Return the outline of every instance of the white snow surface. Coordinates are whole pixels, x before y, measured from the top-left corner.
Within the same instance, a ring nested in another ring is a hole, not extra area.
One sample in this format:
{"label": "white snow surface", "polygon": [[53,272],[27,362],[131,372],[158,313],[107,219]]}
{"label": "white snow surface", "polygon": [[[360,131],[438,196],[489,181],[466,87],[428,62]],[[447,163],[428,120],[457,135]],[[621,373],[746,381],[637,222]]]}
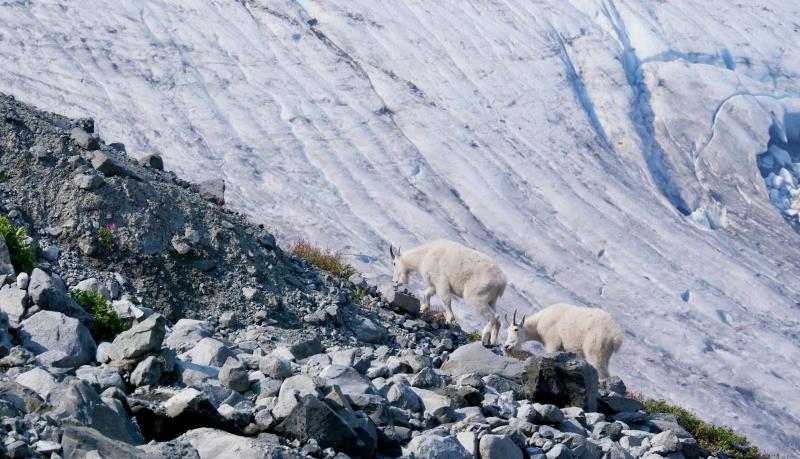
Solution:
{"label": "white snow surface", "polygon": [[359,269],[382,281],[389,277],[388,243],[407,247],[434,238],[450,238],[491,254],[508,275],[511,286],[500,302],[501,309],[529,312],[562,300],[610,311],[624,329],[625,343],[610,367],[631,389],[693,409],[708,421],[732,425],[765,450],[800,455],[800,237],[771,203],[755,161],[773,139],[800,144],[800,2],[774,0],[733,2],[725,0],[635,1],[611,0],[397,0],[214,0],[88,1],[0,0],[0,90],[37,106],[72,116],[93,116],[104,139],[124,142],[132,156],[162,153],[167,167],[192,180],[225,177],[228,203],[272,227],[285,238],[303,237],[344,252]]}

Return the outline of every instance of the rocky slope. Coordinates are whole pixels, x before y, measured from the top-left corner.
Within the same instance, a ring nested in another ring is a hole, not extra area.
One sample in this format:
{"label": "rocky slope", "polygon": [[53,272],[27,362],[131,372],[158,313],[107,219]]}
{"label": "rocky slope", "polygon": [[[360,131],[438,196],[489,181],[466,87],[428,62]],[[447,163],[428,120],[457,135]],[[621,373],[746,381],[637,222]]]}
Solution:
{"label": "rocky slope", "polygon": [[[13,269],[8,248],[0,247],[0,416],[0,455],[15,458],[131,457],[238,458],[285,457],[548,458],[709,457],[672,416],[644,414],[639,401],[624,396],[626,388],[618,378],[598,384],[596,372],[582,360],[563,353],[523,361],[498,355],[469,340],[461,331],[415,317],[418,301],[401,292],[380,293],[357,276],[340,280],[282,252],[268,232],[225,208],[223,187],[218,183],[190,184],[163,170],[158,156],[133,162],[120,144],[107,144],[92,133],[92,120],[73,120],[32,109],[5,95],[0,98],[0,163],[3,212],[14,225],[24,228],[36,250],[36,267],[28,273]],[[95,319],[67,294],[73,290],[94,291],[105,298],[130,327],[108,342],[96,342],[89,329]]]}

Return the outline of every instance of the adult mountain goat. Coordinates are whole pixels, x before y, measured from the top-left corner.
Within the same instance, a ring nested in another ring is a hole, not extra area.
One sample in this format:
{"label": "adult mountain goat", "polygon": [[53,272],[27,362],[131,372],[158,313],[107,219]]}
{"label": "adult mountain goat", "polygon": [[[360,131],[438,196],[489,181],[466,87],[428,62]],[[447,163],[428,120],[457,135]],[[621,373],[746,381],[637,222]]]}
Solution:
{"label": "adult mountain goat", "polygon": [[485,346],[496,346],[500,327],[499,317],[495,313],[497,299],[504,293],[507,281],[505,275],[488,256],[455,242],[446,240],[434,240],[401,253],[390,247],[394,268],[393,281],[397,284],[407,284],[409,272],[419,272],[427,286],[424,292],[420,313],[425,313],[430,306],[430,300],[433,295],[437,295],[444,305],[446,321],[451,324],[455,319],[451,306],[453,296],[462,298],[472,309],[488,322],[482,332],[482,341]]}
{"label": "adult mountain goat", "polygon": [[583,356],[598,372],[599,379],[609,377],[608,367],[611,356],[620,349],[622,342],[621,332],[609,313],[598,309],[582,307],[561,303],[550,306],[527,318],[523,316],[519,324],[516,321],[516,309],[511,322],[505,317],[508,328],[506,341],[503,348],[507,354],[517,353],[524,342],[533,340],[543,343],[546,352],[568,351]]}

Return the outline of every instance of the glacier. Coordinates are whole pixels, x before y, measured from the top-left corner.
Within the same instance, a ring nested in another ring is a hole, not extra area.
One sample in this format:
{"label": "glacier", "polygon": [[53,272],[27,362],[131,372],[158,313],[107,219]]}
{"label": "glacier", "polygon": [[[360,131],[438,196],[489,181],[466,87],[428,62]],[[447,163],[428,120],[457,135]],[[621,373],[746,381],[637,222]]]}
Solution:
{"label": "glacier", "polygon": [[[389,243],[405,247],[434,238],[449,237],[490,254],[507,273],[511,286],[500,302],[501,310],[531,312],[561,300],[611,311],[624,330],[625,344],[610,366],[632,390],[684,406],[711,422],[729,424],[767,451],[800,455],[800,235],[772,203],[756,158],[776,145],[800,160],[800,2],[761,1],[493,0],[428,1],[320,0],[198,0],[106,1],[0,0],[0,90],[41,108],[75,117],[92,116],[103,138],[124,142],[133,157],[160,152],[168,168],[194,180],[221,177],[227,181],[227,203],[273,229],[285,241],[301,237],[343,252],[354,265],[378,283],[390,279]],[[476,325],[466,308],[456,306],[456,316]]]}

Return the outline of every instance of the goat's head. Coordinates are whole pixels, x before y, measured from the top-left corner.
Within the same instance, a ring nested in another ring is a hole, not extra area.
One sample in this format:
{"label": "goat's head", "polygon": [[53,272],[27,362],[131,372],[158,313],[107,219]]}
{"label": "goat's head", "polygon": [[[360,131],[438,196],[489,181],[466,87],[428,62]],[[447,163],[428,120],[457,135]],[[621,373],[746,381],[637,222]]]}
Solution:
{"label": "goat's head", "polygon": [[408,283],[408,271],[407,267],[406,267],[399,249],[395,253],[395,249],[390,245],[389,251],[392,258],[393,268],[393,283],[397,285],[402,285]]}
{"label": "goat's head", "polygon": [[526,331],[524,325],[526,317],[524,314],[521,320],[518,324],[515,317],[517,312],[515,308],[511,322],[508,321],[507,313],[504,317],[507,328],[507,338],[503,347],[504,352],[509,355],[519,352],[523,343],[527,341]]}

